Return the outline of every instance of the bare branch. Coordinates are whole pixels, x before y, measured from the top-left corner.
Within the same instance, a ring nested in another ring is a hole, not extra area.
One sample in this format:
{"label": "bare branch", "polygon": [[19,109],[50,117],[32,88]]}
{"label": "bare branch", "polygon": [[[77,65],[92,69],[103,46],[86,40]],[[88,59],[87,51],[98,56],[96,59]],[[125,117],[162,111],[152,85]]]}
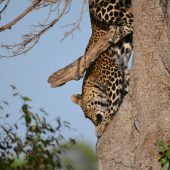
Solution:
{"label": "bare branch", "polygon": [[[0,14],[0,18],[1,20],[1,15],[7,8],[10,2],[10,0],[7,0],[7,1],[3,8],[1,9]],[[0,3],[0,4],[4,2],[5,1],[1,0]]]}
{"label": "bare branch", "polygon": [[[41,36],[57,23],[61,18],[67,11],[72,1],[73,0],[66,0],[64,6],[62,10],[57,17],[48,24],[39,24],[38,26],[34,26],[34,28],[42,28],[39,30],[34,29],[31,33],[30,33],[23,35],[22,40],[22,42],[17,44],[9,45],[1,45],[0,47],[2,48],[6,48],[8,50],[16,49],[12,52],[12,55],[4,56],[5,55],[0,55],[0,58],[9,57],[13,57],[19,55],[24,54],[30,50],[37,44],[40,39]],[[34,5],[37,4],[36,2]]]}
{"label": "bare branch", "polygon": [[86,0],[83,0],[81,11],[81,14],[79,19],[73,23],[65,26],[65,27],[69,27],[72,26],[72,29],[66,32],[65,32],[64,36],[61,41],[62,41],[74,32],[75,30],[80,29],[80,27],[84,13],[85,13],[85,8]]}
{"label": "bare branch", "polygon": [[[49,7],[49,12],[43,22],[42,21],[36,25],[31,26],[31,30],[29,33],[25,34],[21,37],[21,42],[13,44],[1,44],[0,47],[5,49],[9,52],[8,53],[7,55],[0,55],[0,58],[8,58],[27,53],[30,50],[38,43],[42,35],[43,35],[51,28],[66,14],[67,14],[70,9],[71,4],[72,0],[32,0],[32,5],[28,8],[21,14],[12,21],[4,26],[0,27],[0,32],[4,31],[11,28],[14,25],[25,16],[33,10],[35,9],[39,9],[43,7]],[[66,27],[70,27],[71,26],[72,28],[66,32],[65,32],[63,40],[73,33],[75,30],[80,29],[80,27],[85,10],[86,0],[83,0],[82,3],[81,14],[79,18],[73,23],[69,25],[64,26]],[[52,18],[52,14],[58,15],[53,19],[53,20],[49,22],[50,18]]]}
{"label": "bare branch", "polygon": [[92,46],[90,47],[84,56],[80,57],[72,63],[61,69],[55,72],[49,77],[48,82],[49,83],[50,83],[52,87],[57,87],[61,86],[67,82],[71,80],[78,80],[83,77],[83,75],[86,70],[95,59],[104,51],[110,46],[110,42],[115,43],[116,43],[122,38],[128,34],[132,33],[133,32],[133,28],[131,28],[127,31],[127,29],[125,29],[126,31],[121,31],[122,28],[116,26],[112,26],[109,31],[102,37]]}
{"label": "bare branch", "polygon": [[52,87],[58,87],[62,85],[71,80],[78,80],[82,78],[85,71],[94,60],[98,57],[100,53],[108,48],[110,44],[109,41],[109,36],[111,32],[109,31],[98,41],[93,46],[89,48],[87,52],[84,56],[80,57],[72,63],[61,69],[55,72],[49,77],[48,82],[49,83],[50,83]]}
{"label": "bare branch", "polygon": [[43,0],[38,0],[37,2],[33,4],[29,7],[17,17],[12,21],[9,23],[1,27],[0,28],[0,32],[5,31],[7,29],[12,29],[10,28],[14,25],[20,20],[24,17],[34,9],[35,9],[35,7]]}

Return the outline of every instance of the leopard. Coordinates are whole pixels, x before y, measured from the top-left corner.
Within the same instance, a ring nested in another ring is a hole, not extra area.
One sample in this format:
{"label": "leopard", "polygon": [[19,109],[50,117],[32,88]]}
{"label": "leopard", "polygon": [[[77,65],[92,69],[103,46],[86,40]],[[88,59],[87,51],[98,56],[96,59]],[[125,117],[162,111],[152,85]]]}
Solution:
{"label": "leopard", "polygon": [[98,138],[100,138],[111,120],[118,110],[123,100],[124,96],[128,93],[129,79],[130,79],[128,67],[127,65],[133,49],[132,41],[133,33],[133,14],[131,6],[131,0],[89,0],[89,10],[91,22],[92,32],[89,42],[86,48],[86,53],[91,46],[92,46],[105,34],[111,29],[115,29],[114,35],[111,36],[110,46],[104,51],[100,53],[96,60],[94,61],[86,71],[82,87],[82,94],[78,94],[72,95],[72,101],[80,106],[84,112],[85,117],[90,119],[96,127],[96,134]]}

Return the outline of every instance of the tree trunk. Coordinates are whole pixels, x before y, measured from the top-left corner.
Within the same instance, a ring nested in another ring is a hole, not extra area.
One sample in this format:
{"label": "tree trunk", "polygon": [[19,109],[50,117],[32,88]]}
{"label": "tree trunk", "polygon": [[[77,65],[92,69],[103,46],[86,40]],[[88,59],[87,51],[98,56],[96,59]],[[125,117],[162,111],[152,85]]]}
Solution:
{"label": "tree trunk", "polygon": [[99,170],[161,170],[161,165],[158,160],[159,152],[158,140],[163,139],[165,142],[170,144],[170,1],[166,0],[133,0],[133,8],[135,20],[134,27],[134,59],[131,74],[130,90],[128,95],[125,98],[118,112],[108,126],[105,132],[99,140],[97,146],[97,150],[99,161]]}

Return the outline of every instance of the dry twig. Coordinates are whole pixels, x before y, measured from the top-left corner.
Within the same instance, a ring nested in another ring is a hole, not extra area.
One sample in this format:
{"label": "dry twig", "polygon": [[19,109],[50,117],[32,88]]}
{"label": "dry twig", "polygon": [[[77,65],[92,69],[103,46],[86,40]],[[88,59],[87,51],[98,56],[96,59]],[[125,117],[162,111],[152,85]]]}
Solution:
{"label": "dry twig", "polygon": [[[32,32],[28,34],[23,35],[22,39],[24,40],[21,43],[12,45],[1,45],[1,47],[8,49],[12,49],[18,47],[13,53],[11,56],[9,56],[8,57],[13,57],[19,55],[23,54],[27,52],[33,48],[38,42],[41,36],[57,23],[63,15],[64,15],[68,8],[71,2],[71,0],[67,0],[66,3],[63,8],[59,15],[52,21],[48,24],[42,25],[41,24],[38,26],[36,27],[40,27],[43,29],[36,31],[38,30],[34,30],[34,33]],[[1,55],[0,58],[5,57],[7,57],[7,56],[4,56]],[[30,7],[30,8],[36,4],[38,3],[33,3],[35,4]]]}
{"label": "dry twig", "polygon": [[[8,53],[7,55],[0,55],[0,58],[14,57],[15,56],[27,53],[29,51],[38,43],[42,35],[43,35],[51,28],[66,14],[67,14],[70,9],[71,4],[73,0],[32,0],[32,5],[29,7],[22,13],[9,23],[1,27],[0,28],[0,32],[10,29],[20,20],[21,20],[29,13],[35,9],[37,10],[44,7],[49,7],[49,12],[43,23],[40,23],[37,25],[32,26],[32,30],[28,33],[23,35],[21,38],[21,42],[13,44],[1,44],[0,47],[5,49],[9,52]],[[72,34],[75,30],[80,28],[80,26],[85,9],[85,6],[86,0],[83,0],[82,4],[81,13],[81,14],[77,21],[72,24],[69,25],[73,27],[68,31],[66,32],[63,39]],[[53,20],[49,22],[49,21],[52,17],[51,15],[52,13],[56,15],[57,13],[57,15]]]}
{"label": "dry twig", "polygon": [[12,21],[9,23],[1,27],[0,28],[0,32],[5,31],[7,29],[12,29],[10,28],[14,25],[20,20],[33,10],[42,0],[41,0],[37,1],[37,2],[33,4],[29,7],[17,17]]}
{"label": "dry twig", "polygon": [[75,30],[80,29],[80,26],[82,21],[83,15],[85,11],[85,8],[86,0],[83,0],[81,11],[81,14],[78,20],[77,20],[73,23],[65,26],[65,27],[69,27],[72,26],[72,30],[71,28],[70,30],[65,32],[64,36],[61,41],[62,41],[74,32]]}
{"label": "dry twig", "polygon": [[0,0],[0,4],[5,3],[4,7],[0,10],[0,20],[1,18],[2,13],[4,13],[8,6],[10,2],[10,0]]}

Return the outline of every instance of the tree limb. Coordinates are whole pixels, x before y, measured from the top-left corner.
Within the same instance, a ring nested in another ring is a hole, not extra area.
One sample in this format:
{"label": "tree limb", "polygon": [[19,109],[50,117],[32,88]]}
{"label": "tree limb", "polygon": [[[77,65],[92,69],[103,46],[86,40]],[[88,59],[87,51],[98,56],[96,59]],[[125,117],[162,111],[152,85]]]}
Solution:
{"label": "tree limb", "polygon": [[12,29],[10,28],[14,25],[20,20],[33,10],[42,0],[41,0],[37,1],[37,2],[33,4],[29,7],[17,17],[12,21],[5,25],[1,27],[0,28],[0,32],[5,31],[7,29]]}
{"label": "tree limb", "polygon": [[84,56],[80,57],[72,63],[61,69],[55,72],[49,77],[48,81],[51,85],[53,87],[58,87],[62,85],[71,80],[78,80],[83,77],[83,75],[86,70],[94,60],[98,57],[100,53],[104,51],[110,46],[110,42],[112,43],[116,43],[122,38],[133,31],[133,28],[131,28],[127,31],[128,30],[124,31],[121,32],[122,27],[121,29],[119,26],[112,26],[109,31],[102,37],[92,46],[91,46],[85,54]]}
{"label": "tree limb", "polygon": [[97,58],[99,53],[100,53],[108,48],[110,44],[108,40],[109,35],[110,31],[109,31],[93,46],[89,49],[85,55],[80,57],[76,60],[70,64],[63,68],[55,72],[49,77],[48,82],[49,83],[50,83],[52,87],[58,87],[62,85],[71,80],[78,80],[82,78],[85,71],[93,61]]}
{"label": "tree limb", "polygon": [[[22,42],[16,44],[16,43],[11,45],[7,44],[7,45],[4,44],[0,45],[0,48],[4,48],[8,50],[13,50],[12,55],[0,55],[0,58],[5,58],[14,57],[18,55],[24,54],[26,53],[34,47],[39,41],[42,35],[46,33],[49,29],[55,25],[67,11],[71,4],[72,0],[67,0],[64,5],[63,8],[57,17],[49,23],[47,24],[40,24],[34,27],[33,31],[27,34],[24,34],[22,37]],[[37,4],[38,3],[36,2],[41,2],[43,0],[38,0],[40,1],[35,2],[34,5],[36,4],[38,5],[35,7],[39,7],[40,4]],[[20,16],[24,14],[22,12],[22,14]],[[18,16],[17,18],[14,20],[17,20]],[[10,22],[9,24],[6,25],[10,25]],[[0,30],[2,28],[1,26]],[[33,6],[29,7],[30,8]],[[25,11],[24,13],[26,13]],[[44,5],[45,7],[45,4]],[[6,28],[7,30],[7,27]]]}
{"label": "tree limb", "polygon": [[[23,54],[25,54],[33,48],[39,41],[42,36],[43,35],[59,21],[63,16],[67,14],[70,9],[72,2],[72,0],[32,0],[33,5],[32,5],[23,12],[12,21],[4,26],[0,27],[0,32],[4,31],[11,28],[13,26],[20,20],[21,20],[29,13],[34,9],[38,10],[40,9],[49,7],[49,12],[47,18],[43,21],[45,22],[40,22],[36,25],[31,25],[31,30],[27,33],[22,35],[21,40],[22,41],[18,43],[8,44],[1,44],[0,47],[6,50],[9,53],[4,55],[0,54],[0,58],[5,58],[14,57]],[[81,22],[85,11],[86,0],[83,0],[82,4],[81,13],[81,14],[78,20],[73,23],[69,25],[66,25],[66,27],[71,27],[64,35],[63,41],[67,36],[68,36],[72,34],[76,29],[80,29]],[[52,14],[55,15],[57,14],[54,19],[51,18],[53,18]]]}
{"label": "tree limb", "polygon": [[[0,11],[0,18],[1,20],[1,15],[7,8],[10,2],[10,0],[7,0],[6,4],[4,6]],[[0,1],[0,4],[4,2],[2,1]]]}

